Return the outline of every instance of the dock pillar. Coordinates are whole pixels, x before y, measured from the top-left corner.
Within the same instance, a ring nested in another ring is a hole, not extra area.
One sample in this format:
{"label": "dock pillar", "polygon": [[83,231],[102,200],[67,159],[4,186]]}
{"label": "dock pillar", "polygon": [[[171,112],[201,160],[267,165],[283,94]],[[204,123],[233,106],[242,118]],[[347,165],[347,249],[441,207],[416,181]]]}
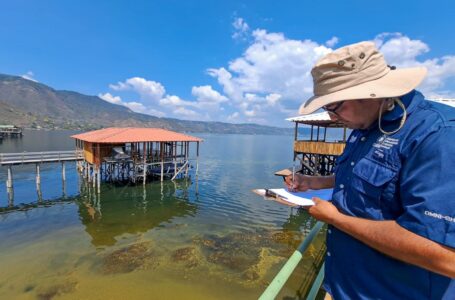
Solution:
{"label": "dock pillar", "polygon": [[41,178],[40,177],[40,165],[38,164],[36,164],[36,187],[38,192],[40,189]]}
{"label": "dock pillar", "polygon": [[97,191],[99,195],[100,193],[101,177],[100,167],[97,167]]}
{"label": "dock pillar", "polygon": [[164,163],[165,162],[161,161],[161,183],[163,181],[164,175]]}
{"label": "dock pillar", "polygon": [[146,154],[146,143],[143,143],[143,157],[144,155],[143,164],[143,185],[147,184],[146,183],[146,169],[147,171],[146,159],[147,155]]}
{"label": "dock pillar", "polygon": [[9,207],[13,207],[14,205],[14,190],[11,186],[10,188],[7,188],[8,198],[8,205]]}
{"label": "dock pillar", "polygon": [[96,186],[96,168],[97,167],[93,166],[92,171],[92,182],[94,190],[95,190]]}
{"label": "dock pillar", "polygon": [[198,176],[199,160],[199,142],[197,142],[197,152],[196,156],[197,154],[196,159],[196,177]]}
{"label": "dock pillar", "polygon": [[185,173],[185,177],[188,178],[189,162],[189,142],[184,143],[186,144],[185,149],[185,159],[187,163],[186,166]]}
{"label": "dock pillar", "polygon": [[12,167],[10,164],[8,167],[8,175],[6,185],[8,189],[12,189],[13,185],[12,168]]}
{"label": "dock pillar", "polygon": [[62,180],[65,181],[66,181],[66,175],[65,164],[64,162],[60,163],[62,164]]}

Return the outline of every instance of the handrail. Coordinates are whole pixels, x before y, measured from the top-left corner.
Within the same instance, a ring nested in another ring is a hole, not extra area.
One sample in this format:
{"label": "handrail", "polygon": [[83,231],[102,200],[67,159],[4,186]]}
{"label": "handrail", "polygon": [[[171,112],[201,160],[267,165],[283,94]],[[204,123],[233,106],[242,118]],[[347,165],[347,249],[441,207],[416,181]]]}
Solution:
{"label": "handrail", "polygon": [[[259,300],[265,300],[274,299],[278,294],[295,269],[302,258],[304,253],[312,242],[321,229],[324,224],[323,222],[318,221],[313,227],[309,234],[305,238],[299,246],[294,252],[269,285],[259,298]],[[318,277],[320,276],[318,273]],[[314,284],[312,288],[313,290]]]}
{"label": "handrail", "polygon": [[307,300],[312,300],[316,299],[316,297],[322,284],[325,274],[325,263],[323,263],[319,272],[310,290],[306,299]]}
{"label": "handrail", "polygon": [[65,151],[56,151],[34,152],[25,152],[27,151],[16,153],[0,153],[0,165],[15,164],[40,163],[41,162],[52,162],[67,161],[78,160],[83,159],[83,152],[78,150],[67,150]]}

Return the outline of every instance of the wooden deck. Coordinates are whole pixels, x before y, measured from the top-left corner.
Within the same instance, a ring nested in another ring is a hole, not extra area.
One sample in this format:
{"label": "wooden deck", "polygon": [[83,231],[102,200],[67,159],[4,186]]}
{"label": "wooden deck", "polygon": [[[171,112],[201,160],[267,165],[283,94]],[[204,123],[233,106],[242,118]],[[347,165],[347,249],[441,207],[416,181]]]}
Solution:
{"label": "wooden deck", "polygon": [[334,142],[312,141],[305,141],[299,140],[294,142],[294,152],[299,153],[323,154],[326,155],[334,155],[338,156],[342,154],[346,143],[340,142]]}
{"label": "wooden deck", "polygon": [[5,136],[22,136],[22,128],[11,125],[0,125],[0,135]]}
{"label": "wooden deck", "polygon": [[72,150],[70,151],[57,151],[35,152],[7,153],[0,153],[0,166],[13,165],[26,164],[49,163],[71,161],[83,160],[83,155],[81,151]]}

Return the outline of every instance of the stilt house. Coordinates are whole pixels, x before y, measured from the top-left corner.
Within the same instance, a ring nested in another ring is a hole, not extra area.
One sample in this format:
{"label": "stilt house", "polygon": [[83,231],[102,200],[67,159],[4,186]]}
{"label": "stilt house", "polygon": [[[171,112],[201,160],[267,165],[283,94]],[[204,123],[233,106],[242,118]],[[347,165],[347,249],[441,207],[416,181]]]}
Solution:
{"label": "stilt house", "polygon": [[[84,160],[81,166],[83,174],[90,180],[119,181],[146,182],[147,178],[151,179],[156,176],[162,180],[166,177],[173,179],[179,175],[187,177],[190,160],[194,160],[196,167],[196,174],[198,169],[199,144],[203,140],[196,137],[158,128],[107,128],[79,134],[71,136],[76,140],[76,149],[83,151]],[[195,143],[196,157],[190,157],[190,143]]]}
{"label": "stilt house", "polygon": [[[346,141],[346,128],[340,123],[331,120],[327,112],[313,114],[300,116],[287,119],[289,121],[295,122],[294,149],[294,160],[297,159],[301,162],[301,173],[311,175],[329,175],[333,173],[333,169],[336,158],[341,155],[344,149]],[[305,126],[310,128],[310,139],[300,139],[300,133],[299,127]],[[330,135],[327,134],[328,130],[333,130]]]}

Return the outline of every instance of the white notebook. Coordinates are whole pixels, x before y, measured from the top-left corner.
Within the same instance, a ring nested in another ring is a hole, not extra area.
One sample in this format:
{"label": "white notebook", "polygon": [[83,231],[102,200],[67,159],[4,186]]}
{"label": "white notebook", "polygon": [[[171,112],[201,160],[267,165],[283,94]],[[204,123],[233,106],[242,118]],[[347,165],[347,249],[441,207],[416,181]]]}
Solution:
{"label": "white notebook", "polygon": [[283,188],[278,189],[268,189],[268,191],[281,197],[281,199],[297,205],[304,206],[311,206],[315,204],[311,199],[312,197],[316,197],[320,198],[324,200],[330,200],[332,196],[333,189],[310,190],[303,192],[290,192]]}

